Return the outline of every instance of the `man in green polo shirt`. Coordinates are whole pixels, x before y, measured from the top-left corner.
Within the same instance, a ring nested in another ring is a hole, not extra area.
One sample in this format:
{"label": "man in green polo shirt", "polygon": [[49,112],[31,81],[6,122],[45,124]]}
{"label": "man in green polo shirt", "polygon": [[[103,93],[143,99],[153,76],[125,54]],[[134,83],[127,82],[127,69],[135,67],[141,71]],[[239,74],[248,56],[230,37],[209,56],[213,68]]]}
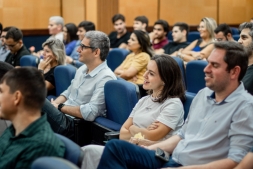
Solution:
{"label": "man in green polo shirt", "polygon": [[41,108],[45,100],[46,94],[45,82],[39,71],[34,68],[20,68],[16,69],[13,69],[6,73],[0,82],[0,118],[9,120],[13,123],[10,127],[6,129],[0,138],[0,168],[29,168],[34,160],[42,156],[54,156],[63,157],[65,150],[64,144],[56,137],[46,119],[46,115],[41,113]]}

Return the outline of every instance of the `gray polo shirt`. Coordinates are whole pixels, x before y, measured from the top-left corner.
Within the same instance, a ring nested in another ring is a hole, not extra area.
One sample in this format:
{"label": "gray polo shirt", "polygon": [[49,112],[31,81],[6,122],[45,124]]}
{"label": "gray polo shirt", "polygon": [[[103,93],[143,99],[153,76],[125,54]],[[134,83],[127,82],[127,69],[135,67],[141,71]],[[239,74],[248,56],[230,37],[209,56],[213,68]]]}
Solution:
{"label": "gray polo shirt", "polygon": [[182,139],[178,144],[173,153],[173,159],[177,162],[183,165],[191,165],[204,164],[221,159],[228,158],[236,162],[240,162],[245,155],[249,152],[253,144],[253,97],[245,91],[242,81],[238,88],[233,92],[224,100],[221,102],[217,103],[214,98],[214,92],[208,88],[205,88],[198,93],[191,104],[189,115],[184,125],[178,134]]}

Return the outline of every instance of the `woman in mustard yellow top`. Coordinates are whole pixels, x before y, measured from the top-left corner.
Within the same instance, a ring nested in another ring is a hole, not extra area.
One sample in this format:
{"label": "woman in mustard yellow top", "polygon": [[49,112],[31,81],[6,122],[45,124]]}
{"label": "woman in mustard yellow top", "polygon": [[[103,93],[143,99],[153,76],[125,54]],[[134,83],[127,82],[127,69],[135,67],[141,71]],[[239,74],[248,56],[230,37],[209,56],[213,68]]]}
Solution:
{"label": "woman in mustard yellow top", "polygon": [[147,65],[149,61],[153,54],[153,52],[148,34],[140,30],[134,30],[130,37],[128,41],[128,49],[133,52],[131,53],[130,53],[119,67],[115,69],[114,73],[119,77],[120,77],[128,81],[132,82],[136,84],[143,84],[144,80],[143,74],[145,73]]}

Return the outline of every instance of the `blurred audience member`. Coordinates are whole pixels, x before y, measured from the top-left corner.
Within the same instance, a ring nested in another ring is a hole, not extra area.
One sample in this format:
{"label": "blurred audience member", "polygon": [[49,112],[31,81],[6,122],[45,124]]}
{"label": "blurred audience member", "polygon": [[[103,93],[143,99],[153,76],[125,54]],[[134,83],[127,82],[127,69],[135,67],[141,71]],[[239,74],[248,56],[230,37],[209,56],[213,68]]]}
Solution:
{"label": "blurred audience member", "polygon": [[72,23],[69,23],[65,25],[63,29],[64,37],[65,51],[67,56],[69,56],[73,51],[75,47],[76,43],[78,39],[77,33],[77,29],[76,25]]}
{"label": "blurred audience member", "polygon": [[53,16],[49,18],[49,23],[48,28],[49,30],[49,34],[53,36],[50,37],[53,37],[57,39],[58,39],[63,42],[64,36],[63,34],[64,20],[61,16]]}
{"label": "blurred audience member", "polygon": [[134,30],[130,37],[128,41],[128,49],[132,51],[126,58],[119,67],[116,68],[114,72],[117,76],[122,78],[128,81],[132,82],[136,84],[143,84],[144,80],[143,74],[145,73],[147,65],[149,61],[153,54],[152,48],[151,47],[150,40],[148,34],[140,30]]}
{"label": "blurred audience member", "polygon": [[201,39],[196,40],[194,41],[184,49],[179,51],[178,54],[179,57],[186,62],[188,62],[192,60],[198,60],[207,59],[213,49],[213,44],[212,44],[215,40],[215,38],[214,31],[217,26],[216,21],[212,18],[204,17],[206,18],[201,19],[201,21],[199,25],[198,30],[200,34]]}
{"label": "blurred audience member", "polygon": [[190,44],[187,41],[187,37],[189,29],[189,28],[187,24],[182,22],[179,22],[174,24],[172,31],[173,42],[171,42],[164,46],[163,49],[160,49],[156,50],[156,53],[164,53],[168,54],[172,56],[177,56],[177,51],[180,49],[182,49],[188,46]]}
{"label": "blurred audience member", "polygon": [[46,86],[47,91],[47,95],[56,95],[55,83],[54,76],[54,72],[55,68],[59,65],[64,65],[65,63],[65,50],[63,42],[62,42],[58,39],[53,38],[49,38],[42,44],[43,50],[43,60],[39,62],[38,68],[42,73],[44,75]]}
{"label": "blurred audience member", "polygon": [[23,39],[23,35],[21,31],[21,30],[15,27],[11,27],[8,31],[5,37],[5,44],[8,48],[10,51],[10,52],[6,58],[5,62],[6,62],[14,66],[15,67],[20,67],[20,60],[22,56],[26,55],[30,55],[30,53],[27,49],[23,43],[22,37]]}
{"label": "blurred audience member", "polygon": [[157,20],[154,25],[153,30],[154,31],[149,34],[152,44],[152,46],[155,51],[162,48],[169,43],[169,41],[167,37],[167,35],[169,32],[169,25],[167,21],[163,20]]}
{"label": "blurred audience member", "polygon": [[249,57],[248,68],[246,73],[242,80],[242,81],[244,84],[246,90],[252,95],[253,95],[253,23],[249,22],[244,22],[246,23],[242,23],[239,28],[241,32],[240,35],[240,39],[237,41],[241,44],[248,49],[251,53],[251,54]]}
{"label": "blurred audience member", "polygon": [[145,16],[137,16],[134,20],[133,29],[136,30],[141,30],[145,32],[147,32],[148,22],[149,22],[147,17]]}
{"label": "blurred audience member", "polygon": [[127,44],[127,42],[130,36],[130,33],[128,32],[127,31],[125,23],[125,17],[121,14],[117,14],[112,17],[112,22],[114,26],[115,31],[114,31],[109,34],[110,44],[110,48],[117,48],[122,44]]}
{"label": "blurred audience member", "polygon": [[85,33],[92,30],[95,30],[95,24],[93,22],[87,21],[81,21],[83,22],[79,23],[78,28],[78,32],[77,30],[78,39],[80,39],[76,42],[75,47],[70,56],[67,56],[66,62],[73,65],[73,66],[78,67],[83,64],[83,63],[79,61],[79,54],[77,50],[81,42],[84,37]]}
{"label": "blurred audience member", "polygon": [[7,40],[5,38],[8,31],[11,27],[7,27],[2,30],[1,39],[2,44],[0,48],[0,61],[5,61],[7,56],[9,55],[10,51],[6,45],[5,41]]}
{"label": "blurred audience member", "polygon": [[214,31],[215,35],[215,40],[218,41],[234,41],[232,34],[232,32],[230,28],[227,24],[224,23],[219,25],[218,26]]}

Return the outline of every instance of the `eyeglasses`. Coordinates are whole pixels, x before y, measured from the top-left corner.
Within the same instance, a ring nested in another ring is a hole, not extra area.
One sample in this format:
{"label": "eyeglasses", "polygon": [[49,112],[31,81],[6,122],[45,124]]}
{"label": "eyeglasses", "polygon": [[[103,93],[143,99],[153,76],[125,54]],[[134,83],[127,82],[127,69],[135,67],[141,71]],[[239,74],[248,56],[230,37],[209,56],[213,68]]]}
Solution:
{"label": "eyeglasses", "polygon": [[9,48],[12,48],[16,46],[18,43],[18,41],[16,44],[12,45],[7,45],[7,44],[5,45]]}
{"label": "eyeglasses", "polygon": [[94,49],[96,49],[96,47],[87,46],[81,43],[80,43],[79,47],[81,47],[81,50],[89,48]]}

